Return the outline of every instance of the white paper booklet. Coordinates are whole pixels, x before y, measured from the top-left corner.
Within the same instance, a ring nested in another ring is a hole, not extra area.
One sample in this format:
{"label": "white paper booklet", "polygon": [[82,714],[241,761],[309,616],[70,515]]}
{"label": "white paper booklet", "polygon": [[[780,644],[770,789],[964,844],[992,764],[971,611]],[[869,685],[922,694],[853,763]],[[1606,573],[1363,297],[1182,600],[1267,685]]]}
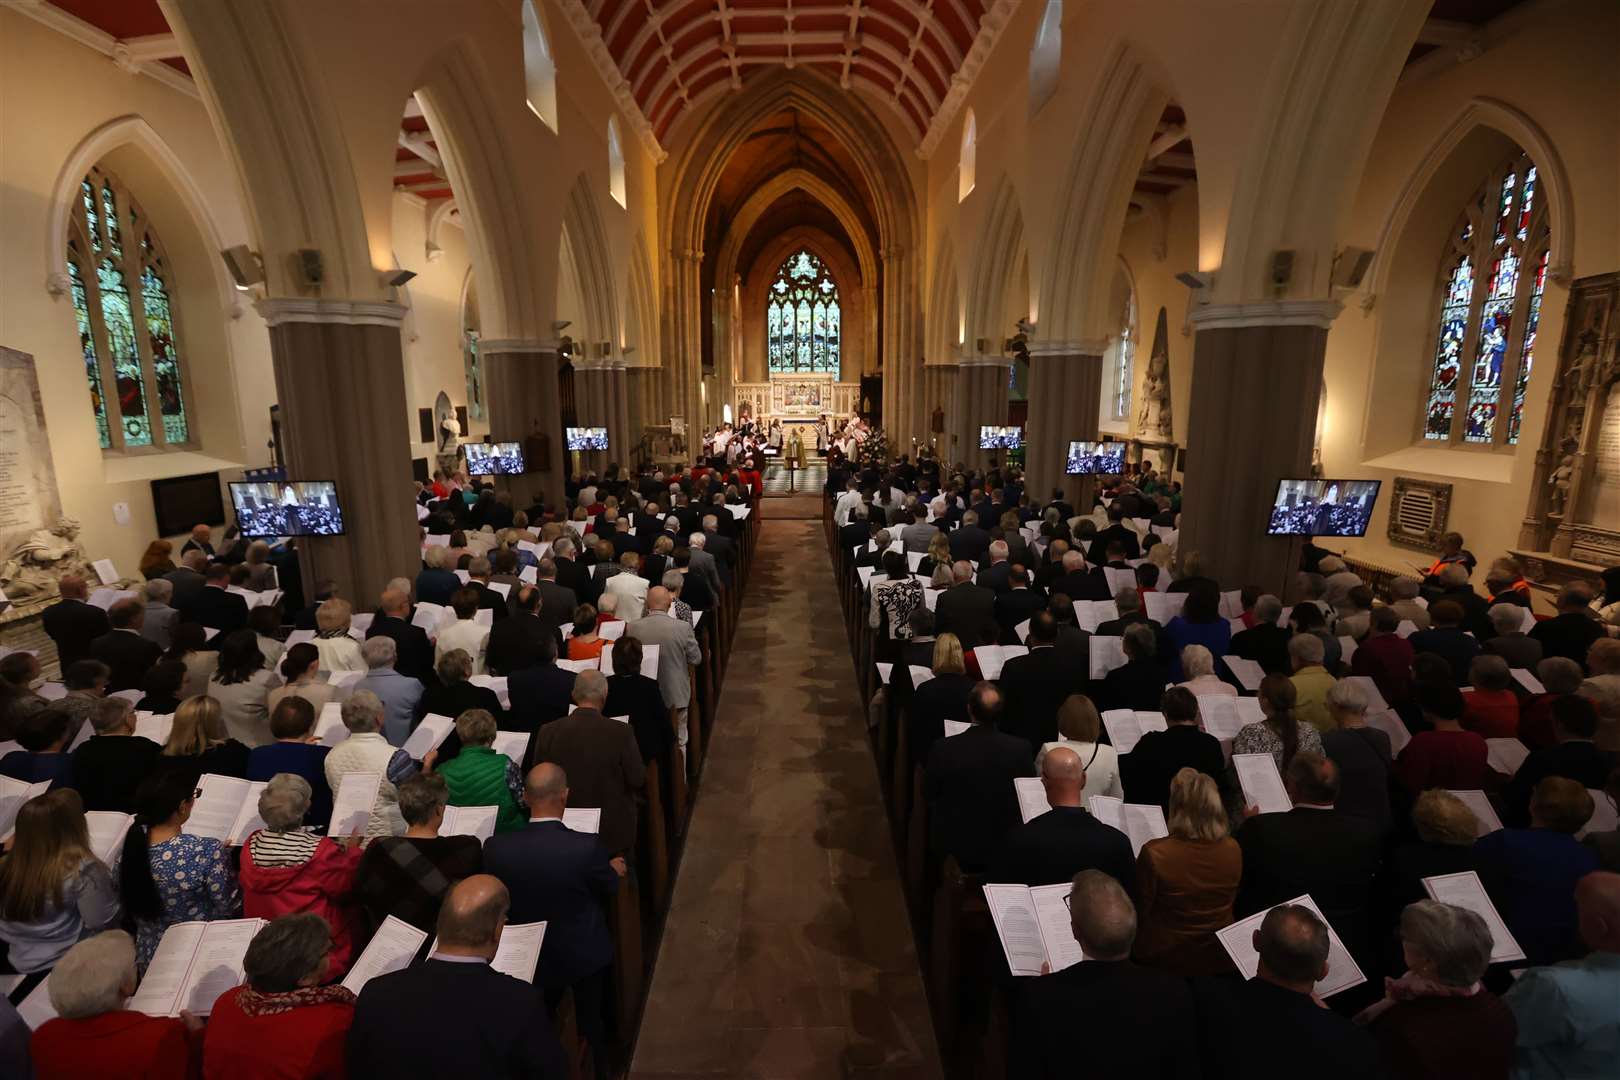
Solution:
{"label": "white paper booklet", "polygon": [[1545,686],[1536,675],[1526,669],[1520,668],[1512,668],[1509,673],[1528,693],[1540,695],[1546,692]]}
{"label": "white paper booklet", "polygon": [[506,756],[521,768],[525,759],[531,735],[527,732],[517,731],[497,731],[493,745],[494,749]]}
{"label": "white paper booklet", "polygon": [[341,717],[342,702],[331,701],[324,704],[317,716],[316,724],[313,732],[320,744],[330,748],[335,747],[345,740],[350,734]]}
{"label": "white paper booklet", "polygon": [[1478,822],[1476,836],[1481,837],[1502,829],[1503,825],[1483,790],[1449,790],[1448,793],[1458,798],[1473,812]]}
{"label": "white paper booklet", "polygon": [[908,669],[912,682],[913,688],[919,687],[934,678],[931,668],[917,665],[908,665]]}
{"label": "white paper booklet", "polygon": [[1411,742],[1412,736],[1404,722],[1394,710],[1387,709],[1378,711],[1370,711],[1365,715],[1368,727],[1383,731],[1389,739],[1392,757],[1398,757],[1407,744]]}
{"label": "white paper booklet", "polygon": [[386,917],[341,984],[357,995],[370,980],[379,976],[402,970],[408,966],[428,937],[427,933],[391,915]]}
{"label": "white paper booklet", "polygon": [[1006,661],[1015,657],[1027,655],[1028,649],[1024,646],[1012,646],[980,645],[972,651],[978,662],[983,678],[989,682],[999,679]]}
{"label": "white paper booklet", "polygon": [[14,831],[16,819],[23,805],[30,800],[49,791],[51,782],[46,780],[31,784],[8,777],[0,777],[0,839],[9,838]]}
{"label": "white paper booklet", "polygon": [[328,835],[334,837],[361,835],[365,832],[383,779],[383,774],[378,772],[352,772],[343,775],[338,789],[334,794],[333,808]]}
{"label": "white paper booklet", "polygon": [[1122,636],[1094,636],[1089,639],[1089,677],[1093,680],[1103,680],[1110,671],[1124,666],[1127,662],[1122,645]]}
{"label": "white paper booklet", "polygon": [[1257,698],[1241,697],[1219,694],[1197,695],[1197,701],[1204,730],[1219,740],[1234,739],[1244,726],[1264,719]]}
{"label": "white paper booklet", "polygon": [[1241,590],[1221,592],[1218,610],[1220,616],[1229,620],[1240,620],[1243,614]]}
{"label": "white paper booklet", "polygon": [[489,689],[495,693],[499,702],[503,709],[510,709],[510,702],[507,678],[485,674],[472,676],[467,680],[470,684]]}
{"label": "white paper booklet", "polygon": [[[540,954],[547,923],[542,921],[533,923],[515,925],[509,924],[505,927],[495,955],[490,964],[491,968],[515,978],[532,983]],[[430,959],[437,946],[437,938],[435,937],[429,951]]]}
{"label": "white paper booklet", "polygon": [[1526,955],[1514,938],[1486,892],[1481,881],[1474,871],[1422,878],[1423,885],[1432,900],[1473,911],[1484,920],[1492,935],[1493,945],[1490,963],[1512,962],[1527,959]]}
{"label": "white paper booklet", "polygon": [[575,808],[571,807],[564,810],[562,817],[564,826],[573,831],[587,833],[594,835],[599,834],[600,828],[601,808]]}
{"label": "white paper booklet", "polygon": [[1220,658],[1244,689],[1256,693],[1265,674],[1260,664],[1254,661],[1232,655],[1225,655]]}
{"label": "white paper booklet", "polygon": [[1110,710],[1101,714],[1101,718],[1108,733],[1111,744],[1119,755],[1131,752],[1143,736],[1150,731],[1167,731],[1167,722],[1162,713],[1155,712],[1124,710]]}
{"label": "white paper booklet", "polygon": [[1112,621],[1119,618],[1117,606],[1113,600],[1105,601],[1076,601],[1073,605],[1076,621],[1079,627],[1093,634],[1103,622]]}
{"label": "white paper booklet", "polygon": [[1162,808],[1154,804],[1131,804],[1114,797],[1097,795],[1086,798],[1088,809],[1098,820],[1124,833],[1130,841],[1134,854],[1139,855],[1143,846],[1150,840],[1168,836],[1168,829]]}
{"label": "white paper booklet", "polygon": [[945,737],[949,737],[961,734],[971,729],[972,724],[968,722],[956,721],[945,718],[942,722]]}
{"label": "white paper booklet", "polygon": [[1060,971],[1085,959],[1080,946],[1073,936],[1066,899],[1071,889],[1070,883],[1062,883],[1032,888],[1016,884],[985,884],[983,888],[1011,973],[1018,976],[1039,976],[1044,966],[1048,972]]}
{"label": "white paper booklet", "polygon": [[1286,812],[1293,808],[1274,759],[1270,753],[1233,754],[1232,762],[1242,789],[1246,805],[1256,806],[1261,813]]}
{"label": "white paper booklet", "polygon": [[404,743],[402,747],[411,758],[418,761],[422,760],[427,753],[437,748],[454,729],[455,722],[453,718],[439,714],[426,714]]}
{"label": "white paper booklet", "polygon": [[493,836],[500,808],[493,806],[459,806],[446,808],[439,832],[441,836],[463,835],[477,837],[482,844]]}
{"label": "white paper booklet", "polygon": [[1488,748],[1488,765],[1497,772],[1509,776],[1515,775],[1529,755],[1529,749],[1518,738],[1491,738],[1486,740]]}
{"label": "white paper booklet", "polygon": [[1362,690],[1367,702],[1369,712],[1386,710],[1390,707],[1382,695],[1375,681],[1370,676],[1347,676],[1343,681],[1353,684]]}
{"label": "white paper booklet", "polygon": [[257,918],[200,922],[183,922],[170,927],[164,934],[135,995],[129,1000],[130,1009],[155,1016],[178,1016],[183,1009],[198,1015],[208,1015],[220,995],[244,982],[243,958],[254,936],[267,922]]}
{"label": "white paper booklet", "polygon": [[86,811],[85,817],[92,853],[116,873],[121,860],[123,841],[134,819],[130,814],[113,811]]}
{"label": "white paper booklet", "polygon": [[1122,589],[1134,589],[1138,586],[1136,576],[1133,570],[1105,566],[1102,569],[1110,596],[1116,596]]}
{"label": "white paper booklet", "polygon": [[45,1023],[59,1015],[50,1000],[48,993],[48,977],[39,983],[17,1007],[18,1016],[25,1022],[31,1031],[36,1030]]}
{"label": "white paper booklet", "polygon": [[[643,644],[643,657],[640,669],[640,674],[649,678],[658,679],[659,669],[660,646],[655,644]],[[609,643],[603,646],[600,658],[600,669],[604,672],[609,673],[613,672],[612,657],[613,644]]]}
{"label": "white paper booklet", "polygon": [[[1308,894],[1285,902],[1290,905],[1309,907],[1328,926],[1329,938],[1328,969],[1326,975],[1314,987],[1316,993],[1324,998],[1365,982],[1365,977],[1331,925]],[[1252,915],[1217,932],[1217,937],[1245,979],[1253,979],[1258,971],[1259,955],[1253,944],[1253,937],[1263,921],[1268,909]]]}
{"label": "white paper booklet", "polygon": [[1026,823],[1051,810],[1042,781],[1036,777],[1016,777],[1013,781],[1022,819]]}
{"label": "white paper booklet", "polygon": [[182,828],[183,833],[221,840],[231,846],[240,846],[253,831],[265,827],[258,813],[258,801],[268,782],[250,782],[242,779],[214,774],[204,774],[198,783],[203,795],[194,802],[192,812]]}
{"label": "white paper booklet", "polygon": [[1167,624],[1170,620],[1180,615],[1187,597],[1186,593],[1169,593],[1158,591],[1141,593],[1145,611],[1149,618],[1162,626]]}

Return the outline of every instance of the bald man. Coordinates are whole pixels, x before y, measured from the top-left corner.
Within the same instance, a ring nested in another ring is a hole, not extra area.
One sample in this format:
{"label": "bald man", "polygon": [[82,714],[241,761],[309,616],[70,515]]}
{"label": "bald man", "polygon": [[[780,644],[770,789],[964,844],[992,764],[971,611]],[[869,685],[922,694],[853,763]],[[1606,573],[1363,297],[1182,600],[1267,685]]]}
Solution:
{"label": "bald man", "polygon": [[623,854],[634,850],[637,824],[636,792],[644,786],[646,771],[634,732],[625,718],[611,719],[602,713],[609,693],[606,677],[597,669],[578,672],[572,689],[573,712],[540,728],[535,743],[536,758],[559,765],[571,779],[571,797],[575,806],[601,808],[600,839],[610,853]]}
{"label": "bald man", "polygon": [[1503,997],[1518,1021],[1516,1076],[1612,1076],[1620,1057],[1620,874],[1600,871],[1587,874],[1576,885],[1575,895],[1581,939],[1594,951],[1582,959],[1527,970]]}
{"label": "bald man", "polygon": [[414,613],[410,598],[409,583],[397,578],[380,595],[380,605],[366,633],[366,638],[387,637],[394,641],[396,649],[395,669],[401,674],[415,679],[425,686],[437,685],[437,678],[433,668],[434,648],[425,631],[412,623]]}
{"label": "bald man", "polygon": [[88,584],[82,576],[71,574],[61,578],[58,583],[60,601],[46,610],[41,617],[42,628],[56,644],[62,670],[74,663],[91,657],[91,643],[112,630],[106,611],[87,602]]}
{"label": "bald man", "polygon": [[482,874],[465,878],[450,888],[440,909],[434,950],[424,963],[369,980],[358,996],[346,1048],[351,1076],[444,1076],[567,1077],[567,1058],[556,1037],[544,999],[536,986],[490,968],[508,918],[510,898],[506,886],[494,876]]}
{"label": "bald man", "polygon": [[1099,821],[1083,807],[1086,774],[1079,756],[1066,746],[1049,749],[1040,765],[1040,780],[1051,809],[1013,830],[1006,838],[988,880],[1037,886],[1067,882],[1083,870],[1099,870],[1114,878],[1128,892],[1135,888],[1135,855],[1128,837],[1121,831]]}
{"label": "bald man", "polygon": [[545,761],[531,769],[525,779],[525,801],[529,809],[530,822],[521,830],[499,834],[484,844],[484,867],[511,891],[511,918],[516,924],[544,921],[548,924],[535,982],[544,989],[548,1005],[554,1009],[564,992],[572,989],[581,1034],[592,1047],[598,1061],[612,1061],[616,1051],[607,1042],[606,991],[615,951],[602,913],[627,870],[623,858],[611,857],[595,835],[570,829],[561,820],[569,798],[569,778],[561,766]]}
{"label": "bald man", "polygon": [[688,667],[702,662],[702,654],[692,627],[684,621],[669,616],[672,594],[660,585],[649,589],[646,596],[646,614],[633,620],[626,614],[626,633],[640,640],[644,647],[657,645],[659,649],[657,680],[663,702],[675,718],[679,745],[684,749],[688,738],[687,718],[691,695]]}

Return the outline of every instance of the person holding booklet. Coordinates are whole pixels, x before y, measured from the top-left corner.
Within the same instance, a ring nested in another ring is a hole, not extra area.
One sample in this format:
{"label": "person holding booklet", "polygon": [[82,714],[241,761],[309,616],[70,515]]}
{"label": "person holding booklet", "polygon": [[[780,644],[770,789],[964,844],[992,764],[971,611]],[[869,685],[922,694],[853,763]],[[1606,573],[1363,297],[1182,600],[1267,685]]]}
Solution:
{"label": "person holding booklet", "polygon": [[391,916],[423,930],[432,930],[448,888],[456,881],[479,873],[482,866],[482,846],[477,836],[445,836],[440,833],[446,814],[448,790],[443,777],[424,773],[407,781],[398,788],[399,807],[408,828],[402,837],[380,837],[367,844],[355,877],[354,898],[364,912],[368,938]]}
{"label": "person holding booklet", "polygon": [[480,873],[451,886],[438,915],[434,947],[425,962],[371,978],[359,992],[346,1046],[349,1075],[357,1077],[501,1077],[561,1080],[570,1075],[568,1058],[558,1041],[543,996],[533,983],[499,971],[492,966],[501,946],[512,898],[506,887],[494,876]]}
{"label": "person holding booklet", "polygon": [[1040,767],[1040,782],[1050,808],[1007,834],[989,871],[988,880],[1035,886],[1053,884],[1068,880],[1081,870],[1098,869],[1115,878],[1127,891],[1135,887],[1134,856],[1127,834],[1098,820],[1083,805],[1088,778],[1079,755],[1069,747],[1057,746],[1045,754]]}
{"label": "person holding booklet", "polygon": [[417,774],[419,766],[408,753],[389,744],[382,733],[384,710],[380,700],[369,691],[358,691],[342,705],[341,719],[349,735],[326,756],[324,770],[328,785],[336,797],[344,776],[351,773],[377,774],[382,777],[364,833],[368,838],[402,834],[406,828],[397,806],[397,785]]}
{"label": "person holding booklet", "polygon": [[[57,705],[25,715],[15,726],[16,741],[22,746],[0,758],[0,775],[31,784],[48,782],[51,790],[74,787],[73,758],[67,751],[75,727],[66,711]],[[97,709],[107,699],[98,699],[94,704]]]}
{"label": "person holding booklet", "polygon": [[1026,740],[996,730],[1002,704],[1001,692],[993,683],[979,682],[973,686],[968,702],[971,725],[966,732],[937,740],[929,752],[924,777],[924,797],[928,802],[929,844],[935,855],[955,857],[964,870],[977,873],[990,863],[1002,838],[1020,823],[1021,817],[1013,780],[1034,775],[1032,748]]}
{"label": "person holding booklet", "polygon": [[1132,749],[1119,757],[1123,787],[1132,802],[1168,808],[1170,787],[1173,780],[1182,769],[1190,767],[1208,775],[1219,785],[1225,778],[1225,764],[1219,740],[1200,729],[1200,713],[1196,697],[1184,688],[1171,688],[1163,692],[1158,707],[1167,725],[1164,731],[1146,731]]}
{"label": "person holding booklet", "polygon": [[1529,799],[1529,828],[1502,828],[1480,838],[1474,847],[1479,858],[1479,875],[1514,937],[1533,963],[1545,964],[1578,957],[1584,952],[1579,936],[1574,896],[1576,883],[1585,875],[1600,868],[1595,853],[1574,838],[1593,814],[1593,799],[1581,782],[1551,775],[1538,782]]}
{"label": "person holding booklet", "polygon": [[[1294,713],[1297,702],[1297,691],[1290,679],[1279,675],[1268,675],[1261,683],[1257,696],[1264,720],[1244,725],[1233,739],[1232,754],[1270,753],[1281,770],[1285,770],[1299,751],[1323,755],[1321,736],[1313,726],[1298,719]],[[1235,782],[1230,790],[1238,790]]]}
{"label": "person holding booklet", "polygon": [[1075,692],[1064,700],[1056,715],[1059,739],[1042,744],[1036,756],[1037,770],[1050,750],[1065,746],[1079,757],[1085,771],[1085,786],[1088,797],[1099,795],[1122,800],[1125,794],[1120,780],[1119,759],[1116,748],[1101,741],[1102,720],[1090,698]]}
{"label": "person holding booklet", "polygon": [[241,913],[241,894],[231,862],[230,848],[220,839],[189,834],[183,831],[198,796],[193,777],[182,771],[171,770],[155,772],[142,783],[136,794],[134,822],[125,834],[119,866],[119,880],[125,908],[136,925],[137,967],[144,973],[166,930],[176,923],[234,918]]}
{"label": "person holding booklet", "polygon": [[60,789],[28,799],[17,813],[9,854],[0,863],[0,941],[8,945],[11,970],[25,974],[47,971],[80,939],[117,924],[122,908],[115,883],[107,866],[93,854],[81,800],[73,789]]}
{"label": "person holding booklet", "polygon": [[241,848],[240,876],[245,917],[273,919],[289,914],[314,912],[332,927],[327,978],[342,976],[356,952],[352,891],[361,855],[358,836],[319,837],[302,829],[311,801],[311,785],[301,777],[283,773],[272,778],[260,796],[258,810],[265,827],[252,833]]}
{"label": "person holding booklet", "polygon": [[1136,881],[1140,926],[1133,956],[1140,962],[1188,976],[1220,974],[1230,967],[1215,933],[1233,921],[1233,907],[1242,876],[1242,855],[1238,843],[1230,835],[1227,816],[1214,778],[1193,768],[1182,768],[1170,782],[1167,819],[1169,835],[1146,842],[1136,859]]}
{"label": "person holding booklet", "polygon": [[641,641],[634,637],[622,637],[611,652],[611,673],[608,678],[608,697],[603,712],[610,717],[628,716],[644,763],[661,761],[674,742],[674,734],[655,679],[641,674],[641,666],[644,654]]}
{"label": "person holding booklet", "polygon": [[[944,736],[944,721],[968,722],[969,718],[968,700],[975,682],[967,675],[962,645],[956,635],[947,631],[937,635],[932,645],[930,667],[932,677],[916,685],[907,708],[907,748],[912,768],[926,762],[934,743]],[[914,683],[918,676],[909,676]]]}
{"label": "person holding booklet", "polygon": [[485,710],[473,709],[460,714],[455,721],[455,730],[460,742],[460,750],[453,759],[437,765],[435,752],[429,751],[423,768],[442,777],[447,783],[449,804],[453,806],[498,806],[496,832],[508,832],[523,828],[524,819],[522,774],[519,765],[493,747],[498,728],[495,717]]}
{"label": "person holding booklet", "polygon": [[[637,792],[645,787],[646,771],[636,739],[628,725],[603,713],[608,694],[607,680],[600,671],[586,670],[577,675],[572,696],[576,707],[569,715],[542,727],[535,737],[535,759],[555,762],[571,776],[571,793],[575,805],[602,809],[599,837],[604,847],[614,854],[634,853],[637,830]],[[509,761],[509,773],[518,771],[516,764]]]}
{"label": "person holding booklet", "polygon": [[297,697],[308,701],[317,713],[329,702],[340,701],[346,692],[345,688],[325,681],[320,674],[320,653],[311,642],[299,642],[287,648],[281,657],[280,672],[285,684],[270,691],[267,697],[267,708],[273,712],[287,697]]}
{"label": "person holding booklet", "polygon": [[1366,1026],[1376,1041],[1385,1076],[1395,1080],[1508,1080],[1512,1069],[1517,1023],[1510,1008],[1480,983],[1491,961],[1494,937],[1484,918],[1467,908],[1423,899],[1408,906],[1401,914],[1399,934],[1407,970],[1400,978],[1385,979],[1385,998],[1361,1011],[1354,1021]]}
{"label": "person holding booklet", "polygon": [[244,983],[225,992],[214,1003],[203,1041],[203,1077],[241,1080],[319,1080],[344,1074],[347,1036],[354,1017],[355,995],[344,985],[327,985],[330,955],[335,948],[331,927],[318,914],[304,913],[277,917],[255,933],[242,959]]}
{"label": "person holding booklet", "polygon": [[246,779],[253,782],[268,781],[279,773],[291,773],[302,777],[311,785],[313,796],[307,824],[324,832],[330,820],[332,808],[332,792],[326,779],[324,766],[330,747],[323,745],[315,734],[316,710],[302,697],[285,698],[272,709],[269,728],[276,741],[250,751]]}
{"label": "person holding booklet", "polygon": [[1084,956],[1081,961],[1024,982],[1015,1008],[1009,1048],[1008,1077],[1066,1080],[1079,1074],[1101,1077],[1185,1077],[1198,1075],[1196,1020],[1187,982],[1171,974],[1140,965],[1131,958],[1138,918],[1127,891],[1111,876],[1095,869],[1075,874],[1066,900],[1072,935]]}
{"label": "person holding booklet", "polygon": [[128,813],[133,811],[137,787],[154,766],[161,748],[151,740],[136,736],[134,711],[126,699],[114,697],[102,700],[91,719],[96,734],[71,754],[74,782],[88,811],[114,811]]}

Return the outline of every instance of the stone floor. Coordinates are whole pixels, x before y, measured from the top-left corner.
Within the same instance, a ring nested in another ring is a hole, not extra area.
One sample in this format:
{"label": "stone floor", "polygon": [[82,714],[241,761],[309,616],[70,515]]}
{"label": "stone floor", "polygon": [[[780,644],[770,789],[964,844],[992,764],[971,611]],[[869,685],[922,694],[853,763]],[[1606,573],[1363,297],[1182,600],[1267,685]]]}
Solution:
{"label": "stone floor", "polygon": [[934,1078],[940,1075],[935,1041],[881,799],[821,528],[819,502],[802,518],[798,500],[766,500],[756,565],[719,704],[718,716],[631,1069],[634,1080],[717,1077],[783,1080],[806,1078]]}

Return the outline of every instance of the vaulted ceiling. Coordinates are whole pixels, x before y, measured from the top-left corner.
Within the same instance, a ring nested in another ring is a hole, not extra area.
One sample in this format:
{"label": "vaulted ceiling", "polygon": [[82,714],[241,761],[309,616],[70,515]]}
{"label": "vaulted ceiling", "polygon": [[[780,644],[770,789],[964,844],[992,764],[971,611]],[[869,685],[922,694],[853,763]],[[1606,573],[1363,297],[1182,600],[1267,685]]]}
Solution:
{"label": "vaulted ceiling", "polygon": [[893,109],[920,143],[947,103],[954,109],[953,82],[968,63],[988,13],[1012,6],[992,0],[606,0],[574,0],[583,6],[656,139],[662,141],[681,115],[708,98],[740,89],[750,75],[764,68],[809,66]]}

